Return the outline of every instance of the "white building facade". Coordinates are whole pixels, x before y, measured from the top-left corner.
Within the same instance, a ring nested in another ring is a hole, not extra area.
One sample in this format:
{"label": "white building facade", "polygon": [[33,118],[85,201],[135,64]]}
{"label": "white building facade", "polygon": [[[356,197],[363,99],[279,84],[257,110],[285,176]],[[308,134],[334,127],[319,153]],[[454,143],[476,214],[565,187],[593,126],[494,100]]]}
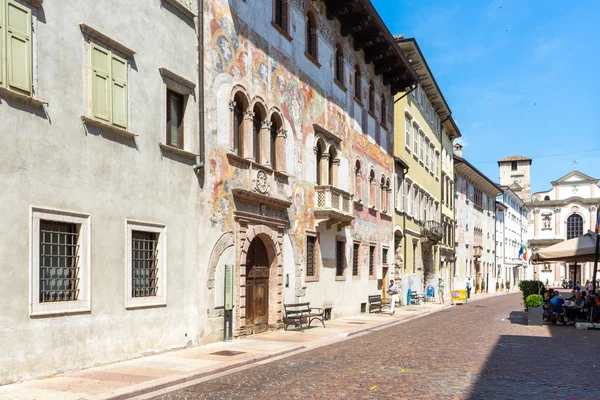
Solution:
{"label": "white building facade", "polygon": [[528,260],[524,260],[524,257],[518,255],[522,246],[527,246],[527,232],[528,224],[527,215],[529,211],[524,202],[517,194],[507,187],[501,186],[502,192],[497,196],[496,201],[497,208],[496,213],[496,254],[497,282],[499,288],[518,288],[518,282],[524,278],[528,264]]}
{"label": "white building facade", "polygon": [[499,187],[462,157],[462,146],[458,144],[455,148],[454,163],[454,179],[456,187],[455,197],[456,211],[455,217],[456,225],[455,232],[456,250],[456,267],[452,283],[454,288],[463,289],[467,278],[471,276],[474,292],[494,291],[497,279],[496,258],[496,226],[495,222],[496,216],[495,198],[501,191]]}
{"label": "white building facade", "polygon": [[206,284],[200,268],[198,215],[203,214],[198,177],[194,167],[199,149],[197,29],[194,11],[172,1],[127,2],[110,0],[100,2],[72,0],[59,1],[0,0],[0,26],[10,26],[10,55],[3,46],[0,73],[0,116],[4,155],[0,160],[0,212],[4,219],[0,231],[4,275],[0,285],[5,301],[0,317],[0,384],[104,363],[199,342],[203,336],[204,300],[197,288]]}
{"label": "white building facade", "polygon": [[[599,179],[575,170],[552,182],[552,188],[547,191],[533,193],[531,202],[526,204],[532,211],[529,222],[528,235],[531,248],[535,251],[562,241],[580,236],[588,231],[596,228],[595,223],[596,211],[600,201],[600,194]],[[593,271],[593,263],[553,263],[534,265],[528,275],[528,279],[536,278],[551,284],[557,284],[565,279],[583,283],[592,279]]]}

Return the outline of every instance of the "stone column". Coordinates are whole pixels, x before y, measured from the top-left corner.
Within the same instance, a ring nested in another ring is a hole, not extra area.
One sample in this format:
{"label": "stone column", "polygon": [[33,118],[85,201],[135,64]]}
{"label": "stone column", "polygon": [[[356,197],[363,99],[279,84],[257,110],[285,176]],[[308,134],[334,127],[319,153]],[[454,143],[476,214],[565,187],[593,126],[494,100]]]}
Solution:
{"label": "stone column", "polygon": [[270,166],[270,146],[271,148],[270,134],[272,122],[264,119],[261,123],[261,128],[259,134],[259,148],[260,164]]}
{"label": "stone column", "polygon": [[555,237],[560,237],[561,233],[560,232],[560,228],[561,224],[560,221],[561,219],[560,214],[561,210],[560,208],[556,208],[554,211],[555,225]]}
{"label": "stone column", "polygon": [[[596,228],[596,208],[595,206],[591,206],[589,209],[590,213],[590,224],[588,229],[594,231]],[[586,230],[584,230],[584,233],[586,233]]]}
{"label": "stone column", "polygon": [[244,111],[243,131],[242,138],[240,145],[242,150],[240,153],[244,158],[251,159],[253,158],[253,125],[254,111]]}
{"label": "stone column", "polygon": [[319,180],[321,185],[327,185],[329,180],[328,181],[329,169],[329,162],[330,154],[328,153],[323,153],[320,158],[319,160],[320,166],[320,175]]}
{"label": "stone column", "polygon": [[338,183],[338,173],[339,169],[340,161],[339,159],[336,159],[332,160],[332,167],[330,173],[331,173],[330,180],[330,184],[335,187],[337,187]]}
{"label": "stone column", "polygon": [[534,210],[533,209],[534,217],[534,236],[539,236],[539,216],[540,210],[538,209]]}
{"label": "stone column", "polygon": [[277,134],[275,142],[276,148],[276,165],[270,167],[278,171],[286,171],[286,145],[287,131],[283,129],[279,129],[276,134]]}

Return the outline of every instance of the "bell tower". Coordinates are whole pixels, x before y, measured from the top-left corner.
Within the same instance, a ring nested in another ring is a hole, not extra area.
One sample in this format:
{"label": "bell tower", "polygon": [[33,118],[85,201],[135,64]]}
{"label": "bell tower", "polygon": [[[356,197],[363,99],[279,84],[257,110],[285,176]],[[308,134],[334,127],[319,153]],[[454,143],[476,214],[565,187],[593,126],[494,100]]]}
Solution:
{"label": "bell tower", "polygon": [[531,192],[530,191],[530,170],[532,159],[518,155],[513,155],[498,161],[500,172],[500,185],[509,187],[512,190],[524,201],[530,201]]}

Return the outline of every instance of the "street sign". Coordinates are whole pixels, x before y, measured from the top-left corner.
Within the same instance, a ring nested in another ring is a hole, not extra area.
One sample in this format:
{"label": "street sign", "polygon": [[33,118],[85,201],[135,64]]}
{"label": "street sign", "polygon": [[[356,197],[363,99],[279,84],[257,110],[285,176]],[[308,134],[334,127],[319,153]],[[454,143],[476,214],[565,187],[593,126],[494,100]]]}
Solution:
{"label": "street sign", "polygon": [[224,309],[229,311],[233,309],[233,265],[225,265],[225,288],[224,293],[225,297],[224,302]]}
{"label": "street sign", "polygon": [[452,303],[457,302],[467,302],[467,291],[465,290],[452,290],[450,294],[451,300]]}

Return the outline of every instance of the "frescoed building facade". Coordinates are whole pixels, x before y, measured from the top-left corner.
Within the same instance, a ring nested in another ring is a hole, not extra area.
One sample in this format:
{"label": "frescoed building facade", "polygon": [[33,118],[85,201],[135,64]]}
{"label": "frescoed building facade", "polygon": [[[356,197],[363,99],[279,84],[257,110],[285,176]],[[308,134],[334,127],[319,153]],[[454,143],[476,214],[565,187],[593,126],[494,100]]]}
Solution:
{"label": "frescoed building facade", "polygon": [[[600,201],[600,194],[599,179],[593,177],[576,170],[574,170],[551,183],[551,190],[533,193],[531,201],[526,204],[531,211],[528,230],[529,243],[532,250],[536,251],[565,240],[578,237],[590,230],[596,230],[596,211]],[[564,279],[583,283],[593,279],[593,262],[585,263],[553,263],[532,265],[528,272],[528,279],[538,279],[551,284],[557,284]]]}
{"label": "frescoed building facade", "polygon": [[223,271],[226,264],[234,265],[234,335],[246,335],[280,327],[282,322],[282,304],[308,301],[335,317],[360,313],[369,295],[378,293],[393,263],[392,197],[393,169],[393,96],[417,82],[417,77],[369,1],[356,1],[347,4],[335,1],[236,1],[215,0],[205,2],[204,17],[204,74],[206,159],[204,189],[199,201],[211,207],[201,233],[201,254],[211,255],[206,258],[208,305],[205,335],[218,339],[223,325]]}
{"label": "frescoed building facade", "polygon": [[456,192],[456,227],[455,231],[456,249],[456,273],[453,279],[453,287],[463,289],[468,276],[472,279],[475,292],[495,290],[495,281],[497,277],[496,264],[496,248],[495,244],[496,226],[495,222],[496,214],[495,202],[496,196],[502,191],[499,187],[462,157],[462,148],[461,144],[455,144],[454,165]]}

